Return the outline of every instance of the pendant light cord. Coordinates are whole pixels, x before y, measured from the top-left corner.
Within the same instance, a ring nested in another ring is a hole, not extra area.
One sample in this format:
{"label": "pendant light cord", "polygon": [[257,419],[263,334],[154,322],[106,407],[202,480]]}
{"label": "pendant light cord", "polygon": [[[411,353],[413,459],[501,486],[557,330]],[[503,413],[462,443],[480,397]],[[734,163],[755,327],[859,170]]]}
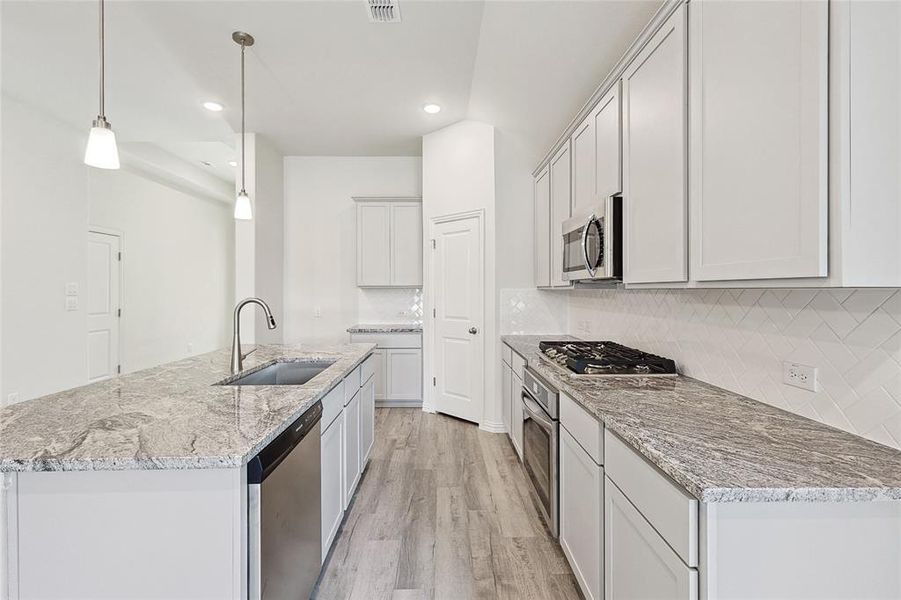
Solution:
{"label": "pendant light cord", "polygon": [[241,191],[246,194],[245,183],[245,173],[246,169],[245,160],[245,139],[246,135],[245,130],[245,52],[246,46],[242,41],[241,46],[241,137],[241,182],[242,186]]}
{"label": "pendant light cord", "polygon": [[100,64],[99,117],[105,120],[105,29],[104,0],[99,0],[100,58]]}

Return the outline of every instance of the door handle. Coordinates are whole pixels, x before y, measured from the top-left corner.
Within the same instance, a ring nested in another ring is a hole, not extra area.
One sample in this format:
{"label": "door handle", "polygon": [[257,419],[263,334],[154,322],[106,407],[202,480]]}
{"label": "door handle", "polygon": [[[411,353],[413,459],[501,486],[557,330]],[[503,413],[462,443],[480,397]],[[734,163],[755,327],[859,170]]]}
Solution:
{"label": "door handle", "polygon": [[477,328],[473,326],[474,327],[470,327],[468,331],[470,334],[474,335],[478,333],[478,329]]}

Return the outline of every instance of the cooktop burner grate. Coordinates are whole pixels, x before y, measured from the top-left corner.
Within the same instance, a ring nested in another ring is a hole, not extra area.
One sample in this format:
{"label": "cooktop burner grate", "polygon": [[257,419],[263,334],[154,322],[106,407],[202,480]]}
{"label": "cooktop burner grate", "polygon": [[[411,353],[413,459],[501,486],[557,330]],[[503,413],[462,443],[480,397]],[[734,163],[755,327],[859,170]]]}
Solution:
{"label": "cooktop burner grate", "polygon": [[673,360],[651,354],[608,341],[543,341],[538,344],[541,352],[551,360],[578,374],[607,375],[676,375],[675,364]]}

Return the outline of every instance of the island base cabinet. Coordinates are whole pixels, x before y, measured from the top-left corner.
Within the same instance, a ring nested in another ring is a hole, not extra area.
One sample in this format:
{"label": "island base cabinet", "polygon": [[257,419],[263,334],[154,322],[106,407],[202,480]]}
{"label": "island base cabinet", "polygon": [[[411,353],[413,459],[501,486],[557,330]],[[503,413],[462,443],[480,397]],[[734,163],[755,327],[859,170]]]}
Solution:
{"label": "island base cabinet", "polygon": [[345,511],[350,503],[361,475],[361,448],[360,444],[361,408],[360,400],[362,395],[359,389],[344,409],[343,433],[342,438],[344,442],[344,462],[343,505]]}
{"label": "island base cabinet", "polygon": [[641,599],[698,600],[699,593],[698,572],[686,565],[609,478],[605,478],[604,494],[605,578],[605,600],[637,600]]}
{"label": "island base cabinet", "polygon": [[370,377],[370,379],[364,383],[359,393],[360,399],[360,453],[361,457],[360,466],[360,471],[364,471],[370,457],[374,441],[375,411],[375,384],[374,377]]}
{"label": "island base cabinet", "polygon": [[591,457],[564,427],[560,427],[560,544],[586,600],[603,600],[602,574],[603,570],[603,468],[594,462]]}
{"label": "island base cabinet", "polygon": [[342,522],[344,510],[344,501],[342,490],[344,473],[343,446],[342,438],[344,415],[343,410],[334,420],[323,429],[321,436],[321,521],[322,543],[321,558],[324,563],[328,552]]}

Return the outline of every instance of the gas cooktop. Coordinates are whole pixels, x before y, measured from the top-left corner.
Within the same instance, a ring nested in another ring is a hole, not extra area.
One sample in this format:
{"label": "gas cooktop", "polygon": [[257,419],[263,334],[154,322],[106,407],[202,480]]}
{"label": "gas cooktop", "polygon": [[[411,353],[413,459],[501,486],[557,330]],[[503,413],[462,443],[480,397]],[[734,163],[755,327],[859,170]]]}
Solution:
{"label": "gas cooktop", "polygon": [[540,351],[551,361],[577,374],[592,375],[676,375],[675,364],[673,360],[651,354],[608,341],[541,341],[539,345]]}

